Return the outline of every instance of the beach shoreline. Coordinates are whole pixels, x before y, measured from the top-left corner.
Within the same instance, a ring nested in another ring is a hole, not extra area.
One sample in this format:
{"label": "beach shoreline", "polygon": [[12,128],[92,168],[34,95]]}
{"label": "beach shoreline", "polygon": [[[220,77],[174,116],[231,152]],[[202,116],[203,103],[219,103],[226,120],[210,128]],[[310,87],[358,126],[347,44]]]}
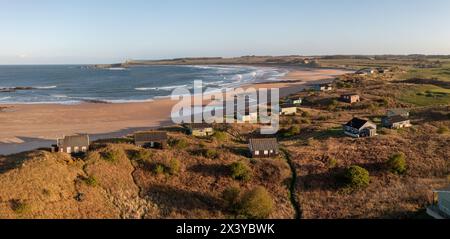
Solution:
{"label": "beach shoreline", "polygon": [[[170,118],[172,108],[178,101],[172,101],[169,97],[146,102],[105,104],[97,103],[83,103],[71,105],[55,104],[22,104],[0,105],[3,109],[0,113],[0,155],[12,154],[43,147],[49,147],[58,137],[79,133],[89,133],[93,140],[126,136],[136,131],[147,130],[173,125]],[[290,67],[288,73],[277,81],[251,84],[242,86],[244,88],[252,87],[257,89],[266,88],[280,88],[280,98],[303,90],[309,84],[327,81],[347,72],[343,70],[329,69],[311,69]]]}

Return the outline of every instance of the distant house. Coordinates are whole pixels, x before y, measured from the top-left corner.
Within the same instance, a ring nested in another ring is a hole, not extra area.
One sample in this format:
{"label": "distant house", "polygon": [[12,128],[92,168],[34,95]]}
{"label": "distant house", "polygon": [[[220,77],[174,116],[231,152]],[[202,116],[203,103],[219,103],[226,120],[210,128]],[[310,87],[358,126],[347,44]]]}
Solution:
{"label": "distant house", "polygon": [[313,89],[316,91],[329,91],[333,90],[333,88],[332,84],[328,83],[326,84],[317,84],[313,86]]}
{"label": "distant house", "polygon": [[407,128],[412,126],[411,122],[408,118],[400,115],[396,115],[394,116],[389,117],[385,117],[382,119],[382,123],[383,127],[390,128],[394,129]]}
{"label": "distant house", "polygon": [[251,153],[253,158],[258,158],[273,157],[278,155],[279,153],[279,147],[278,142],[276,138],[253,138],[249,139],[249,149]]}
{"label": "distant house", "polygon": [[289,99],[288,98],[287,103],[290,104],[297,106],[301,105],[303,103],[303,99],[301,98],[291,98],[293,99]]}
{"label": "distant house", "polygon": [[366,120],[358,118],[353,118],[353,119],[343,126],[345,134],[349,136],[357,138],[362,137],[372,137],[377,135],[377,128],[376,124],[373,123],[368,120]]}
{"label": "distant house", "polygon": [[195,123],[197,124],[192,124],[188,126],[188,128],[189,134],[190,134],[196,137],[206,137],[211,136],[214,134],[214,130],[212,126],[212,125],[204,123]]}
{"label": "distant house", "polygon": [[400,116],[408,118],[410,115],[409,111],[407,109],[403,109],[400,108],[396,109],[391,109],[387,111],[387,117]]}
{"label": "distant house", "polygon": [[448,186],[448,187],[434,191],[434,192],[437,197],[437,202],[432,206],[427,208],[427,214],[436,219],[450,219],[450,186]]}
{"label": "distant house", "polygon": [[369,68],[364,68],[359,70],[355,73],[358,75],[371,75],[376,73],[377,71],[375,69]]}
{"label": "distant house", "polygon": [[74,153],[86,153],[89,149],[90,144],[90,140],[89,135],[85,134],[81,134],[79,135],[65,136],[65,137],[61,139],[57,139],[57,141],[56,145],[52,145],[52,151],[55,152],[59,152],[71,154]]}
{"label": "distant house", "polygon": [[356,103],[361,101],[360,96],[357,94],[344,94],[346,95],[341,95],[341,96],[340,100],[344,102],[349,103],[351,104]]}
{"label": "distant house", "polygon": [[297,106],[290,104],[284,104],[286,105],[281,105],[280,108],[280,115],[295,115],[297,112]]}
{"label": "distant house", "polygon": [[377,68],[377,72],[380,74],[384,74],[389,72],[391,70],[384,68]]}
{"label": "distant house", "polygon": [[168,137],[167,132],[153,131],[155,132],[139,132],[135,134],[134,135],[134,142],[136,146],[148,148],[158,148],[163,149],[167,147],[167,143]]}

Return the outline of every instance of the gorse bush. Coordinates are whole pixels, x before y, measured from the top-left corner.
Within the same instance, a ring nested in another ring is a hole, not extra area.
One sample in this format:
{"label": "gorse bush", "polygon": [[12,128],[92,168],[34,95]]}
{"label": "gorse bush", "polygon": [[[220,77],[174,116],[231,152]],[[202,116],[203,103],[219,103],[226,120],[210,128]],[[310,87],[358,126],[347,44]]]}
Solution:
{"label": "gorse bush", "polygon": [[88,176],[90,177],[83,178],[83,182],[87,185],[91,187],[94,187],[98,185],[98,182],[96,178],[92,176]]}
{"label": "gorse bush", "polygon": [[118,161],[120,157],[120,152],[116,150],[110,150],[112,151],[103,152],[101,155],[104,160],[109,162],[114,163]]}
{"label": "gorse bush", "polygon": [[168,144],[171,148],[180,149],[178,150],[187,149],[185,148],[189,147],[189,142],[187,140],[183,139],[177,139],[171,138],[168,140]]}
{"label": "gorse bush", "polygon": [[238,214],[246,218],[253,219],[265,219],[269,217],[273,210],[273,200],[271,196],[267,190],[263,187],[257,187],[252,190],[247,192],[243,195],[241,200],[239,206]]}
{"label": "gorse bush", "polygon": [[252,172],[248,165],[242,162],[236,162],[230,165],[231,177],[236,180],[245,181],[249,181],[252,177]]}
{"label": "gorse bush", "polygon": [[361,167],[357,166],[352,166],[346,170],[344,174],[344,179],[347,186],[354,189],[358,189],[368,187],[370,183],[370,173],[365,169]]}
{"label": "gorse bush", "polygon": [[405,154],[401,153],[397,153],[390,157],[388,161],[387,160],[387,165],[389,169],[392,173],[401,174],[399,175],[406,173],[407,169],[406,157]]}
{"label": "gorse bush", "polygon": [[152,171],[157,175],[165,174],[166,175],[171,176],[178,175],[181,170],[181,161],[177,159],[172,159],[162,163],[158,163],[154,165]]}
{"label": "gorse bush", "polygon": [[213,138],[220,142],[228,140],[227,139],[227,133],[225,132],[220,131],[216,131],[213,136]]}
{"label": "gorse bush", "polygon": [[229,210],[233,212],[237,212],[235,211],[239,209],[238,208],[240,201],[241,189],[237,186],[233,186],[224,190],[222,194],[222,199],[223,199],[225,203],[225,207]]}
{"label": "gorse bush", "polygon": [[13,200],[11,203],[11,208],[15,213],[20,214],[28,213],[31,209],[30,205],[29,205],[25,202],[18,200]]}

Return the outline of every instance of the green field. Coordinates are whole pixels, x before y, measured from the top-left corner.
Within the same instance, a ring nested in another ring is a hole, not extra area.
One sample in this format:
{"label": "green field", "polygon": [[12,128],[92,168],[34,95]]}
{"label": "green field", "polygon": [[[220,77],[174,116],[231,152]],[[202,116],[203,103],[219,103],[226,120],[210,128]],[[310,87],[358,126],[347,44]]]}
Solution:
{"label": "green field", "polygon": [[442,81],[449,81],[450,83],[450,62],[446,61],[445,62],[441,68],[436,68],[424,69],[414,68],[409,70],[406,74],[402,75],[402,78],[407,79],[417,78],[426,79],[430,79],[435,78]]}
{"label": "green field", "polygon": [[400,95],[399,100],[408,103],[413,104],[419,106],[444,105],[450,104],[450,89],[446,89],[439,87],[431,85],[421,85],[419,86],[415,86],[410,89],[406,90]]}

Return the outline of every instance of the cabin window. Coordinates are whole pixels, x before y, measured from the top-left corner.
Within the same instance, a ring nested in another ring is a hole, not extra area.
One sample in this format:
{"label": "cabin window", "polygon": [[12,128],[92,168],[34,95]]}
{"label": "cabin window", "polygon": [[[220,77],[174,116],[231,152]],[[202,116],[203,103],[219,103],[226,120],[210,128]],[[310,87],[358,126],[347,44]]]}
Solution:
{"label": "cabin window", "polygon": [[260,152],[259,151],[255,151],[255,155],[258,155],[256,156],[260,155]]}
{"label": "cabin window", "polygon": [[66,150],[66,152],[70,154],[72,152],[71,147],[67,147]]}
{"label": "cabin window", "polygon": [[87,147],[82,147],[82,151],[85,152],[87,151]]}
{"label": "cabin window", "polygon": [[79,152],[79,147],[74,147],[74,152],[77,153]]}
{"label": "cabin window", "polygon": [[269,153],[270,152],[266,150],[265,152],[264,150],[264,155],[268,155]]}

